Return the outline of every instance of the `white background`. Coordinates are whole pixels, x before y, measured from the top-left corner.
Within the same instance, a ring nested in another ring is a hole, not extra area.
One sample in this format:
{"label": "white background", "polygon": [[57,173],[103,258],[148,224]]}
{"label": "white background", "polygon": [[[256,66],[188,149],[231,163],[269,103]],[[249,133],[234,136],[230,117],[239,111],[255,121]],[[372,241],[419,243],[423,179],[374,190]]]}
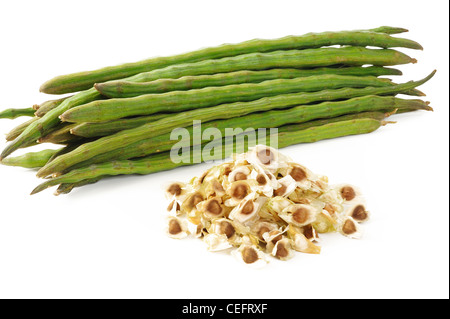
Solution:
{"label": "white background", "polygon": [[[396,82],[422,78],[437,68],[437,75],[421,88],[436,112],[420,112],[392,117],[399,123],[384,127],[375,133],[289,147],[282,151],[315,172],[329,176],[331,183],[348,182],[360,186],[367,199],[373,218],[365,226],[362,240],[351,240],[336,234],[323,237],[321,255],[298,254],[288,262],[273,261],[264,269],[254,270],[244,266],[226,253],[208,253],[201,241],[193,239],[179,241],[167,238],[164,233],[165,202],[161,189],[163,183],[173,180],[186,181],[206,169],[209,165],[200,165],[152,175],[114,178],[75,191],[67,196],[54,197],[51,190],[32,196],[27,195],[40,182],[30,170],[0,166],[0,297],[9,298],[448,298],[449,206],[448,99],[449,21],[447,1],[379,1],[367,3],[360,1],[127,1],[63,1],[3,1],[0,5],[0,68],[1,108],[29,106],[52,98],[38,92],[39,85],[53,76],[157,56],[169,55],[229,42],[238,42],[258,37],[269,38],[320,31],[360,29],[389,25],[408,28],[411,32],[401,35],[421,42],[425,51],[401,50],[418,59],[418,64],[399,67],[405,72]],[[5,133],[25,119],[0,120],[0,133]]]}

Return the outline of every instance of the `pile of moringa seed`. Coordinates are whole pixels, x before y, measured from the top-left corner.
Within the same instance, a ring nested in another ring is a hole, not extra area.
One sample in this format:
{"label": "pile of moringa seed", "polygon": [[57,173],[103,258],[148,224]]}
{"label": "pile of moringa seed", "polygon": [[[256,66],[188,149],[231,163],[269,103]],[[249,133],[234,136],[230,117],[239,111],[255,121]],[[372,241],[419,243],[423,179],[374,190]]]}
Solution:
{"label": "pile of moringa seed", "polygon": [[351,238],[359,238],[361,234],[360,223],[369,219],[369,213],[359,190],[349,184],[329,185],[327,177],[316,174],[274,149],[264,145],[257,145],[246,153],[234,155],[234,160],[210,168],[199,177],[195,177],[188,183],[173,182],[166,187],[166,196],[170,202],[168,209],[167,234],[171,237],[179,239],[184,238],[192,233],[206,243],[208,250],[215,251],[231,249],[233,255],[247,264],[261,266],[267,263],[269,254],[280,260],[290,259],[296,251],[318,255],[322,249],[317,245],[320,233],[338,232]]}

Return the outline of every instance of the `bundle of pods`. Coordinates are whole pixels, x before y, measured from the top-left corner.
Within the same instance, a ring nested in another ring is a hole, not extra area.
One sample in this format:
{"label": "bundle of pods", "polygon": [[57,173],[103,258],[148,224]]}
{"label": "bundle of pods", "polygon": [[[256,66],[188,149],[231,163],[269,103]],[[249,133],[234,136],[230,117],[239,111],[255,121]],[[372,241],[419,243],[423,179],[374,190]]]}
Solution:
{"label": "bundle of pods", "polygon": [[[420,110],[433,110],[423,99],[398,97],[399,94],[421,97],[425,94],[417,88],[433,77],[434,72],[421,80],[399,83],[384,76],[400,76],[403,72],[393,66],[417,63],[416,59],[395,48],[422,50],[422,46],[415,41],[393,35],[409,31],[402,28],[383,26],[374,29],[312,33],[273,39],[258,39],[206,48],[172,56],[151,58],[146,60],[89,71],[58,76],[44,83],[40,88],[41,92],[51,94],[71,94],[24,109],[8,109],[0,113],[0,118],[32,117],[8,132],[6,139],[9,143],[0,154],[0,162],[5,165],[38,169],[37,176],[47,179],[33,190],[33,194],[57,185],[56,195],[68,193],[74,188],[93,183],[112,175],[131,174],[149,174],[195,163],[192,161],[172,162],[170,156],[170,151],[177,141],[170,139],[170,133],[177,128],[192,129],[194,121],[202,121],[202,134],[212,127],[220,132],[219,140],[235,136],[236,129],[279,128],[279,147],[357,134],[371,133],[387,123],[384,118],[390,115]],[[40,150],[16,157],[9,156],[17,150],[45,143],[62,145],[57,149]],[[189,147],[203,146],[211,140],[192,141]],[[223,159],[230,154],[223,152]]]}
{"label": "bundle of pods", "polygon": [[246,153],[234,155],[233,161],[214,166],[199,177],[194,178],[188,183],[173,182],[164,189],[169,200],[167,234],[171,237],[181,239],[192,233],[203,240],[211,252],[236,247],[231,253],[247,264],[263,266],[268,260],[267,255],[271,255],[281,260],[286,260],[292,257],[295,251],[314,254],[319,254],[321,249],[316,243],[320,233],[338,232],[351,238],[358,238],[362,235],[359,223],[368,220],[369,215],[359,189],[347,184],[329,185],[327,177],[318,175],[272,148],[264,145],[257,145]]}

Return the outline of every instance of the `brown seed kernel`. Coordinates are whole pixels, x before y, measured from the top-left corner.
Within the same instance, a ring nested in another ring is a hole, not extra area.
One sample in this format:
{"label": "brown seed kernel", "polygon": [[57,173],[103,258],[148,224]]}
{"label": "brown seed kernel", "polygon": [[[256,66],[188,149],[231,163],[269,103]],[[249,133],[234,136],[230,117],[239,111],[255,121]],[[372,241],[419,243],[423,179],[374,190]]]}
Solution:
{"label": "brown seed kernel", "polygon": [[276,230],[269,233],[269,235],[270,237],[276,235],[278,233],[278,235],[272,238],[270,242],[275,245],[278,241],[282,239],[282,234],[279,234],[280,233]]}
{"label": "brown seed kernel", "polygon": [[181,187],[177,184],[173,184],[168,187],[167,192],[168,192],[173,195],[178,196],[180,195],[182,191]]}
{"label": "brown seed kernel", "polygon": [[209,174],[209,170],[208,170],[204,172],[200,177],[198,181],[201,185],[208,174]]}
{"label": "brown seed kernel", "polygon": [[278,242],[277,249],[275,255],[276,257],[281,258],[286,258],[289,254],[289,252],[287,248],[284,243],[280,242],[279,244]]}
{"label": "brown seed kernel", "polygon": [[228,239],[232,237],[235,233],[236,232],[232,224],[226,221],[222,221],[220,224],[220,233],[226,235]]}
{"label": "brown seed kernel", "polygon": [[193,208],[197,206],[196,205],[203,201],[203,196],[198,193],[196,193],[192,195],[189,200],[189,207]]}
{"label": "brown seed kernel", "polygon": [[264,240],[263,235],[263,234],[268,232],[271,230],[266,226],[262,226],[258,231],[257,235],[260,240]]}
{"label": "brown seed kernel", "polygon": [[247,215],[251,214],[254,208],[254,204],[253,201],[249,200],[248,200],[243,207],[241,211],[242,214]]}
{"label": "brown seed kernel", "polygon": [[237,181],[241,180],[245,180],[247,179],[247,175],[241,172],[239,172],[234,176],[234,180]]}
{"label": "brown seed kernel", "polygon": [[259,259],[258,254],[254,248],[250,247],[244,247],[243,251],[242,249],[242,254],[243,260],[245,263],[250,264],[255,262]]}
{"label": "brown seed kernel", "polygon": [[273,153],[268,148],[258,152],[257,155],[258,158],[262,164],[267,165],[271,163],[274,159],[275,158]]}
{"label": "brown seed kernel", "polygon": [[367,219],[368,215],[363,205],[357,205],[353,210],[351,214],[351,217],[358,221],[362,221],[366,219]]}
{"label": "brown seed kernel", "polygon": [[240,200],[244,198],[248,195],[248,186],[244,184],[239,184],[235,186],[233,192],[232,191],[232,196]]}
{"label": "brown seed kernel", "polygon": [[215,192],[224,193],[225,191],[223,187],[217,180],[213,180],[213,188]]}
{"label": "brown seed kernel", "polygon": [[171,202],[167,208],[167,211],[170,211],[168,212],[172,211],[173,208],[175,203],[176,203],[176,211],[179,211],[181,208],[179,203],[174,200],[174,201]]}
{"label": "brown seed kernel", "polygon": [[342,197],[343,198],[347,201],[351,201],[352,200],[356,197],[356,193],[354,189],[350,186],[346,186],[342,187],[340,192]]}
{"label": "brown seed kernel", "polygon": [[307,225],[302,228],[303,232],[303,234],[308,240],[315,239],[316,236],[317,238],[317,235],[315,235],[315,231],[312,225]]}
{"label": "brown seed kernel", "polygon": [[275,237],[271,240],[272,244],[276,244],[278,241],[282,239],[282,235],[281,234]]}
{"label": "brown seed kernel", "polygon": [[262,174],[258,174],[256,178],[256,182],[257,181],[259,185],[265,185],[267,184],[267,180],[265,176]]}
{"label": "brown seed kernel", "polygon": [[196,231],[196,235],[200,237],[204,236],[203,235],[203,231],[202,233],[203,227],[200,223],[199,225],[197,225]]}
{"label": "brown seed kernel", "polygon": [[209,201],[206,207],[207,212],[213,215],[220,215],[222,212],[222,208],[217,200],[214,199]]}
{"label": "brown seed kernel", "polygon": [[224,170],[223,175],[228,176],[232,171],[231,167],[232,166],[229,165],[225,166]]}
{"label": "brown seed kernel", "polygon": [[282,186],[275,190],[274,191],[274,196],[280,196],[284,195],[285,191],[286,193],[287,187],[286,185],[282,185]]}
{"label": "brown seed kernel", "polygon": [[209,233],[207,229],[202,226],[204,225],[199,224],[198,226],[197,224],[196,232],[196,236],[200,238],[204,237],[205,235]]}
{"label": "brown seed kernel", "polygon": [[301,168],[299,167],[295,167],[291,170],[290,174],[293,179],[297,182],[303,181],[307,176],[306,172]]}
{"label": "brown seed kernel", "polygon": [[309,210],[303,207],[299,207],[299,208],[295,210],[296,211],[292,213],[292,216],[293,220],[300,224],[301,224],[305,223],[308,219],[309,215]]}
{"label": "brown seed kernel", "polygon": [[342,228],[343,233],[349,235],[355,233],[357,230],[355,223],[351,220],[349,219],[347,220],[346,220]]}
{"label": "brown seed kernel", "polygon": [[174,235],[176,235],[182,232],[182,228],[179,222],[175,219],[171,219],[169,222],[169,226],[168,230],[169,234]]}

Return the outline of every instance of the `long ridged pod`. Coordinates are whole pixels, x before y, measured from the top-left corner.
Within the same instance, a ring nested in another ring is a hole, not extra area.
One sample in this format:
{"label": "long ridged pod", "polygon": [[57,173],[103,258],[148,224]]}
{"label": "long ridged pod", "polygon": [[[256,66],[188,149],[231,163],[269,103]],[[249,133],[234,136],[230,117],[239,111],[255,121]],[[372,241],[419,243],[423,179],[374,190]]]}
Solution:
{"label": "long ridged pod", "polygon": [[[39,117],[34,117],[29,120],[19,125],[13,129],[8,133],[7,132],[6,139],[8,141],[13,141],[17,138],[30,127],[39,121]],[[30,139],[25,142],[20,144],[18,148],[24,148],[32,146],[37,145],[38,141],[36,140]],[[60,129],[58,128],[60,127],[56,126],[54,127],[50,127],[45,130],[41,128],[40,135],[46,136],[54,131]]]}
{"label": "long ridged pod", "polygon": [[85,123],[77,124],[69,131],[74,135],[88,138],[104,136],[111,135],[120,131],[133,128],[156,121],[174,114],[154,114],[152,115],[133,118],[129,118],[116,120],[112,121],[95,123]]}
{"label": "long ridged pod", "polygon": [[266,81],[259,83],[240,84],[206,88],[184,91],[176,91],[160,94],[148,94],[131,98],[113,99],[92,102],[68,110],[60,117],[63,121],[80,123],[85,122],[102,122],[131,116],[146,115],[157,113],[176,113],[188,110],[213,106],[227,103],[251,101],[266,97],[299,92],[314,92],[329,89],[390,86],[394,85],[390,80],[373,77],[345,76],[335,75],[320,75],[291,79],[281,79]]}
{"label": "long ridged pod", "polygon": [[[353,47],[336,49],[332,48],[309,50],[282,51],[263,54],[257,53],[234,57],[173,66],[147,73],[144,73],[125,79],[129,81],[149,81],[161,78],[176,78],[187,75],[197,75],[249,69],[263,69],[277,67],[315,66],[321,66],[345,62],[358,65],[368,64],[383,65],[389,65],[415,62],[415,60],[406,55],[394,50],[378,50]],[[70,109],[102,98],[101,94],[94,88],[78,93],[66,99],[57,107],[50,111],[39,120],[33,123],[18,137],[4,149],[0,156],[0,160],[6,157],[16,150],[38,139],[43,136],[42,132],[46,132],[60,122],[59,116]],[[313,52],[322,52],[321,56],[315,56]],[[303,56],[302,60],[298,56]]]}
{"label": "long ridged pod", "polygon": [[157,80],[163,78],[178,78],[184,76],[200,75],[231,72],[242,70],[262,70],[276,68],[302,68],[327,67],[336,65],[359,66],[369,64],[377,66],[382,66],[397,65],[411,63],[415,63],[416,60],[401,52],[390,49],[369,49],[361,47],[343,47],[341,48],[326,48],[299,50],[279,51],[264,53],[252,53],[218,59],[205,60],[195,63],[177,64],[147,72],[143,72],[131,77],[127,78],[126,81],[139,82],[147,82]]}
{"label": "long ridged pod", "polygon": [[328,67],[324,68],[302,69],[273,69],[257,71],[244,70],[226,73],[220,73],[208,75],[186,76],[175,79],[161,79],[149,82],[138,83],[134,82],[121,80],[95,84],[95,88],[103,95],[112,98],[134,97],[145,94],[160,93],[197,89],[208,87],[223,86],[234,84],[251,83],[257,83],[269,80],[280,79],[291,79],[299,77],[303,77],[326,74],[361,76],[402,75],[401,71],[397,69],[375,66],[368,67],[346,67],[334,68]]}
{"label": "long ridged pod", "polygon": [[[134,118],[128,118],[105,122],[93,123],[85,123],[77,124],[70,130],[71,134],[87,138],[101,137],[113,134],[123,130],[135,128],[139,126],[153,122],[162,118],[167,117],[174,114],[155,114],[148,116],[142,116]],[[431,108],[427,107],[425,103],[420,103],[415,109],[425,109],[430,110]],[[414,110],[414,108],[410,108],[409,111]]]}
{"label": "long ridged pod", "polygon": [[[309,123],[321,118],[326,119],[352,113],[358,113],[370,111],[389,112],[406,109],[410,110],[412,109],[431,110],[427,103],[420,100],[408,100],[392,97],[370,96],[364,96],[347,100],[334,102],[325,102],[318,104],[297,106],[286,110],[275,110],[259,113],[254,113],[240,117],[214,121],[203,123],[202,121],[200,136],[203,136],[203,132],[211,128],[217,129],[221,134],[221,136],[228,136],[239,133],[239,131],[228,132],[227,129],[232,128],[245,128],[250,127],[254,129],[265,128],[281,127],[288,124],[297,123],[292,127],[298,127],[300,123]],[[169,150],[175,145],[181,143],[171,139],[171,133],[149,137],[140,141],[112,151],[103,153],[96,156],[87,161],[79,163],[68,169],[72,169],[112,160],[122,160],[144,156]],[[187,129],[188,134],[192,137],[193,127],[189,126]],[[189,145],[195,145],[194,141],[187,140],[183,141]]]}
{"label": "long ridged pod", "polygon": [[64,97],[64,98],[53,100],[46,101],[39,105],[39,106],[36,112],[35,111],[35,116],[40,117],[44,116],[47,113],[57,107],[65,100],[69,98],[70,97]]}
{"label": "long ridged pod", "polygon": [[347,121],[358,119],[372,119],[376,120],[381,121],[390,116],[397,113],[394,109],[392,112],[376,111],[359,112],[355,113],[347,114],[339,116],[327,118],[317,119],[311,121],[292,124],[283,125],[278,128],[278,133],[289,132],[295,132],[303,130],[310,128],[329,124],[338,122]]}
{"label": "long ridged pod", "polygon": [[[192,148],[188,153],[183,153],[176,163],[170,159],[170,152],[167,152],[147,157],[140,159],[108,162],[74,170],[58,177],[53,178],[43,183],[34,189],[31,194],[35,194],[49,187],[66,183],[77,183],[84,180],[93,179],[107,175],[109,176],[129,174],[149,174],[171,169],[182,166],[195,164]],[[378,120],[363,118],[337,122],[308,128],[300,131],[278,132],[278,147],[283,148],[294,144],[315,142],[320,140],[352,135],[369,133],[379,128],[384,123]],[[247,150],[249,146],[245,140],[244,144],[237,143],[233,143],[233,138],[229,139],[223,139],[214,141],[205,145],[209,149],[214,149],[214,145],[221,149],[220,154],[214,154],[208,157],[208,160],[222,159],[228,157],[238,149]],[[200,161],[204,161],[203,156]]]}
{"label": "long ridged pod", "polygon": [[46,149],[41,151],[35,152],[29,152],[17,157],[12,157],[5,159],[0,163],[7,166],[14,166],[26,168],[41,168],[47,163],[51,161],[58,156],[66,153],[74,149],[79,145],[70,144],[66,146],[59,149]]}
{"label": "long ridged pod", "polygon": [[6,141],[11,141],[18,137],[30,124],[38,120],[37,116],[32,118],[24,122],[13,128],[10,132],[6,134]]}
{"label": "long ridged pod", "polygon": [[[393,47],[403,47],[415,49],[422,49],[421,45],[411,40],[393,37],[386,34],[392,32],[396,33],[402,29],[398,28],[380,27],[371,32],[372,30],[311,33],[300,36],[288,36],[283,38],[266,40],[256,39],[236,44],[228,44],[194,51],[169,57],[157,57],[138,62],[103,68],[98,70],[75,73],[56,77],[44,83],[40,89],[43,93],[60,94],[89,89],[93,84],[126,77],[175,64],[187,63],[257,52],[267,52],[281,50],[316,48],[324,46],[338,45],[371,46],[386,48]],[[390,31],[385,33],[379,31]]]}
{"label": "long ridged pod", "polygon": [[13,119],[24,116],[33,117],[35,112],[35,108],[10,108],[0,112],[0,119]]}
{"label": "long ridged pod", "polygon": [[191,125],[192,121],[198,119],[205,121],[241,116],[255,112],[267,111],[268,110],[316,102],[343,99],[368,95],[382,95],[399,93],[416,87],[426,82],[434,76],[435,70],[430,75],[419,81],[412,81],[402,84],[395,85],[387,87],[381,87],[375,88],[371,87],[359,89],[349,88],[334,90],[330,90],[308,93],[299,93],[282,95],[271,97],[249,102],[239,102],[231,104],[226,104],[204,109],[199,109],[186,112],[171,116],[152,123],[143,125],[137,128],[119,132],[111,136],[103,137],[93,142],[84,144],[75,150],[56,159],[41,169],[38,173],[38,177],[44,177],[56,172],[64,171],[66,168],[105,152],[111,151],[142,140],[149,136],[158,135],[170,132],[174,128],[187,126]]}
{"label": "long ridged pod", "polygon": [[57,196],[63,194],[67,194],[71,192],[74,188],[80,187],[95,183],[101,179],[103,178],[101,177],[96,177],[98,178],[89,179],[80,181],[76,183],[71,183],[61,184],[57,189],[54,194],[55,195]]}
{"label": "long ridged pod", "polygon": [[[72,151],[78,147],[83,143],[81,142],[73,142],[75,143],[70,143],[61,148],[51,157],[49,159],[47,163],[48,163],[52,161],[59,156],[66,154]],[[83,142],[86,142],[91,140],[87,140]]]}
{"label": "long ridged pod", "polygon": [[9,166],[15,166],[27,168],[39,168],[43,167],[54,154],[58,152],[58,150],[47,149],[49,150],[44,150],[37,152],[30,152],[20,156],[8,158],[3,160],[1,164]]}

